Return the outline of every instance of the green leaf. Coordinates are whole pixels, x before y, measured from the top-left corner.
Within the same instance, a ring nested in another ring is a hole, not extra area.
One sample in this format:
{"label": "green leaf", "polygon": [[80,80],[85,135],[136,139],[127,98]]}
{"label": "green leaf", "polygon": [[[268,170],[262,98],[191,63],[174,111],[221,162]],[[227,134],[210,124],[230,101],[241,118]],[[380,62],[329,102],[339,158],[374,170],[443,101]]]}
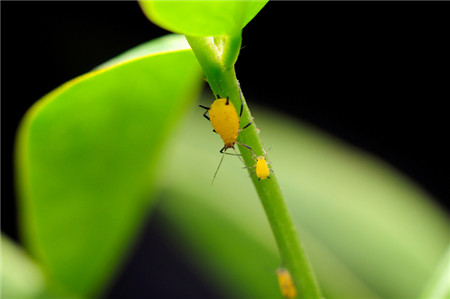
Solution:
{"label": "green leaf", "polygon": [[166,1],[140,1],[141,8],[150,20],[159,26],[167,30],[186,35],[201,36],[239,35],[241,31],[256,15],[264,6],[269,1]]}
{"label": "green leaf", "polygon": [[[287,117],[253,109],[253,114],[268,146],[273,145],[270,155],[286,200],[326,298],[413,298],[418,296],[424,283],[428,280],[449,242],[448,231],[449,223],[445,213],[434,204],[433,199],[418,186],[379,159],[352,147],[307,125],[292,121]],[[179,247],[186,248],[184,252],[195,266],[203,270],[209,282],[219,287],[230,298],[260,298],[260,288],[272,293],[277,287],[274,271],[284,263],[278,257],[274,240],[255,192],[247,183],[249,177],[236,157],[226,156],[212,188],[210,182],[220,158],[221,139],[210,131],[210,124],[200,116],[202,112],[197,110],[187,122],[181,126],[171,141],[170,151],[166,153],[167,162],[160,177],[166,187],[166,198],[159,207],[168,223],[163,227],[172,233],[172,238]]]}
{"label": "green leaf", "polygon": [[17,166],[22,226],[26,244],[41,264],[52,282],[71,293],[84,296],[96,296],[106,284],[123,258],[150,207],[149,198],[153,193],[153,184],[160,154],[166,139],[180,115],[197,95],[202,81],[198,63],[190,49],[157,53],[116,64],[112,67],[100,69],[74,79],[61,86],[41,99],[29,110],[21,124],[18,135],[17,152]]}
{"label": "green leaf", "polygon": [[119,55],[96,67],[95,70],[113,66],[114,65],[148,55],[157,53],[161,52],[165,52],[181,50],[186,50],[191,49],[186,39],[183,35],[175,34],[168,34],[137,46]]}
{"label": "green leaf", "polygon": [[433,274],[429,280],[422,294],[421,298],[425,299],[429,298],[442,299],[450,299],[450,244],[445,253],[444,253]]}
{"label": "green leaf", "polygon": [[[205,44],[201,51],[207,51],[210,55],[210,63],[214,66],[229,68],[233,66],[237,59],[240,50],[241,42],[241,31],[256,15],[264,6],[269,1],[170,1],[166,2],[162,1],[139,1],[143,11],[150,20],[161,27],[173,32],[180,33],[191,37],[191,45],[193,39],[203,37],[209,37],[201,43]],[[196,53],[197,57],[202,54]]]}

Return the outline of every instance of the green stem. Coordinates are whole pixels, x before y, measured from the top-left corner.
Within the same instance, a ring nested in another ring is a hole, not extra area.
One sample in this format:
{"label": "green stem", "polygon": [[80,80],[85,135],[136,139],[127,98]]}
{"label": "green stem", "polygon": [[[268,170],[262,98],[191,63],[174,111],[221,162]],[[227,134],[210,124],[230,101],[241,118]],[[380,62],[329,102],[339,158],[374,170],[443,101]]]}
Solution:
{"label": "green stem", "polygon": [[[283,266],[290,271],[298,291],[300,298],[317,299],[321,298],[320,291],[309,261],[301,245],[292,219],[287,208],[275,175],[271,173],[271,179],[258,181],[255,175],[251,176],[255,187],[265,211],[278,247]],[[214,94],[224,97],[228,96],[235,107],[240,107],[239,86],[233,65],[228,64],[232,59],[223,60],[222,57],[232,57],[238,54],[238,50],[231,45],[222,44],[218,46],[214,43],[215,39],[211,37],[196,37],[186,36],[189,43],[202,67],[207,80]],[[264,151],[255,122],[239,134],[239,141],[250,146],[256,155],[263,155]],[[255,165],[251,152],[243,146],[238,145],[239,150],[246,165]],[[247,124],[253,118],[242,94],[242,99],[244,107],[240,125]],[[239,41],[235,38],[231,39],[233,45],[240,45],[240,36]],[[226,43],[228,39],[220,39],[221,43]],[[226,53],[227,49],[234,54]]]}

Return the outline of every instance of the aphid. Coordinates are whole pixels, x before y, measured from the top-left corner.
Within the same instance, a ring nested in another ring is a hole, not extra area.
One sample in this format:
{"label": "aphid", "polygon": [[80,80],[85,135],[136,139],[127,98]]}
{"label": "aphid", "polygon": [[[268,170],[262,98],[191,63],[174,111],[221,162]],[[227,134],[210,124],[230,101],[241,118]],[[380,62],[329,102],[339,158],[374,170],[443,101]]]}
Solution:
{"label": "aphid", "polygon": [[[252,124],[252,120],[242,128],[240,130],[240,120],[243,110],[243,104],[241,94],[240,92],[241,107],[239,117],[234,106],[229,100],[229,97],[223,98],[217,95],[217,99],[208,107],[201,105],[198,106],[207,110],[203,115],[206,119],[210,120],[213,127],[213,131],[220,135],[224,143],[223,147],[219,152],[223,154],[218,167],[214,175],[212,184],[220,167],[226,151],[227,149],[232,148],[236,152],[234,145],[237,143],[248,148],[248,149],[253,150],[249,146],[242,143],[237,140],[239,133]],[[237,157],[241,155],[236,153]],[[205,115],[209,112],[209,116]]]}
{"label": "aphid", "polygon": [[284,268],[278,268],[276,272],[278,279],[279,285],[282,293],[285,298],[294,299],[297,295],[297,291],[292,279],[292,278],[288,270]]}
{"label": "aphid", "polygon": [[267,166],[271,163],[266,160],[267,153],[264,150],[264,156],[257,156],[252,152],[253,156],[256,161],[256,164],[251,167],[245,167],[248,168],[255,168],[256,175],[258,178],[258,180],[263,180],[267,178],[270,179],[270,174],[274,171]]}
{"label": "aphid", "polygon": [[258,180],[263,180],[267,178],[271,179],[270,178],[270,176],[269,176],[272,171],[268,168],[268,164],[264,156],[259,156],[257,157],[256,168],[256,174],[258,178]]}

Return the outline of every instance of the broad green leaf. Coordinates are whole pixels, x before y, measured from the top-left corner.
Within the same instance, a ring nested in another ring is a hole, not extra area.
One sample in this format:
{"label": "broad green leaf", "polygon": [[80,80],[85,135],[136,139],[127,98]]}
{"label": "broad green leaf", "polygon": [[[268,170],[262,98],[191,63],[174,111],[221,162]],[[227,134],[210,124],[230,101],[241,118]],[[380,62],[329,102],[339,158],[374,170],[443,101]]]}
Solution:
{"label": "broad green leaf", "polygon": [[[73,79],[42,98],[27,113],[19,129],[17,149],[17,166],[22,226],[26,243],[32,253],[43,266],[50,280],[59,287],[77,295],[94,296],[105,286],[124,256],[150,207],[156,170],[160,154],[167,136],[182,113],[197,94],[201,83],[200,68],[191,50],[179,50],[162,52],[119,63]],[[146,53],[145,48],[140,48],[141,53]]]}
{"label": "broad green leaf", "polygon": [[165,29],[174,32],[186,35],[199,36],[239,35],[241,31],[256,15],[264,6],[269,1],[140,1],[141,8],[147,16],[152,22]]}
{"label": "broad green leaf", "polygon": [[112,66],[117,64],[135,59],[141,57],[156,53],[163,52],[171,51],[184,50],[191,49],[186,39],[183,35],[175,34],[168,34],[137,46],[119,55],[96,67],[95,69],[100,69]]}
{"label": "broad green leaf", "polygon": [[[449,224],[445,214],[434,205],[432,198],[411,181],[378,159],[349,146],[308,126],[276,115],[253,109],[253,115],[267,146],[273,145],[269,155],[288,204],[313,265],[326,298],[417,298],[449,242],[448,230]],[[167,199],[161,202],[160,210],[168,221],[168,229],[173,235],[174,242],[186,249],[185,253],[204,271],[211,282],[221,287],[230,298],[258,298],[261,289],[271,292],[277,287],[274,272],[283,262],[278,259],[275,244],[262,209],[241,162],[236,157],[226,156],[213,186],[210,182],[220,158],[221,139],[210,131],[210,124],[201,117],[201,111],[195,111],[193,115],[178,131],[165,155],[168,161],[161,178],[167,188]]]}

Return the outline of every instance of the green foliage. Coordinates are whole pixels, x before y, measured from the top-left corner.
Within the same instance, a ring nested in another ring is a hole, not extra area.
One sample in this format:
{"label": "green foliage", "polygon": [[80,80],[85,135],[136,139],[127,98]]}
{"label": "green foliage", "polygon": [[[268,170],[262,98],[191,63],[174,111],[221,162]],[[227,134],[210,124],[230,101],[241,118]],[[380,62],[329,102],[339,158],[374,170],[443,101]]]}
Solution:
{"label": "green foliage", "polygon": [[429,298],[444,299],[450,299],[450,281],[449,283],[450,275],[450,244],[446,251],[443,255],[435,270],[433,274],[426,285],[423,291],[421,298],[425,299]]}
{"label": "green foliage", "polygon": [[240,34],[241,30],[250,22],[268,1],[166,1],[140,1],[141,8],[146,14],[152,22],[165,29],[177,33],[193,36],[209,36],[232,35]]}
{"label": "green foliage", "polygon": [[24,118],[18,135],[17,158],[18,181],[21,198],[21,216],[26,242],[35,257],[39,259],[51,280],[77,294],[96,294],[104,285],[130,245],[148,209],[159,154],[168,135],[182,112],[198,93],[201,80],[198,63],[190,50],[178,50],[145,56],[86,74],[63,85],[37,102]]}
{"label": "green foliage", "polygon": [[[273,145],[270,155],[276,163],[274,168],[295,223],[298,228],[326,298],[412,298],[417,297],[448,244],[448,218],[418,186],[378,159],[324,134],[316,129],[269,111],[252,109],[265,141]],[[283,262],[278,256],[276,245],[257,195],[248,182],[248,175],[242,170],[240,160],[226,156],[212,190],[209,186],[219,155],[216,151],[220,138],[204,128],[206,122],[195,109],[190,116],[176,131],[165,154],[166,163],[160,176],[165,197],[157,208],[167,219],[167,233],[178,247],[186,248],[185,255],[195,266],[200,267],[208,278],[231,298],[256,298],[263,292],[271,293],[277,290],[275,271]],[[195,143],[188,136],[197,135]],[[183,170],[178,167],[182,162],[185,166]]]}
{"label": "green foliage", "polygon": [[[203,45],[194,51],[200,62],[208,80],[215,80],[210,75],[209,69],[219,67],[226,67],[231,68],[236,61],[240,50],[241,42],[241,31],[248,23],[264,6],[269,1],[170,1],[166,2],[160,1],[139,1],[143,11],[152,22],[170,31],[183,34],[194,39],[198,39],[202,40]],[[202,63],[203,57],[208,57],[208,63]],[[214,90],[214,85],[209,81]]]}
{"label": "green foliage", "polygon": [[[218,151],[222,144],[193,103],[202,81],[199,65],[183,36],[170,35],[137,47],[107,62],[91,72],[66,83],[37,102],[26,115],[18,132],[17,147],[17,178],[21,224],[27,249],[37,263],[6,239],[2,237],[2,287],[2,297],[38,298],[47,296],[90,297],[100,295],[115,273],[138,233],[144,218],[154,211],[163,216],[162,228],[174,244],[184,249],[182,253],[192,266],[201,269],[206,280],[228,298],[281,298],[275,275],[276,268],[292,262],[278,253],[277,234],[292,233],[295,225],[300,232],[326,298],[410,298],[418,295],[433,271],[448,243],[448,219],[433,204],[431,198],[411,182],[380,161],[305,125],[262,110],[254,110],[255,122],[241,137],[243,142],[251,145],[258,155],[262,153],[262,143],[257,132],[256,122],[267,144],[274,145],[270,153],[275,173],[272,180],[256,183],[256,192],[248,183],[248,175],[237,158],[226,156],[213,188],[209,184],[220,157]],[[227,94],[235,106],[240,102],[233,66],[239,52],[241,30],[267,2],[205,2],[140,2],[148,17],[164,28],[187,35],[214,93]],[[292,227],[282,227],[272,235],[270,228],[281,214],[266,209],[278,186],[277,177],[284,194],[284,199],[292,214]],[[446,270],[438,269],[423,295],[434,294],[442,289]],[[245,106],[242,122],[247,122],[252,115]],[[247,164],[252,164],[250,153],[242,152]],[[202,104],[209,105],[213,96],[209,96]],[[266,199],[262,206],[257,195]],[[301,288],[300,296],[308,296]]]}

